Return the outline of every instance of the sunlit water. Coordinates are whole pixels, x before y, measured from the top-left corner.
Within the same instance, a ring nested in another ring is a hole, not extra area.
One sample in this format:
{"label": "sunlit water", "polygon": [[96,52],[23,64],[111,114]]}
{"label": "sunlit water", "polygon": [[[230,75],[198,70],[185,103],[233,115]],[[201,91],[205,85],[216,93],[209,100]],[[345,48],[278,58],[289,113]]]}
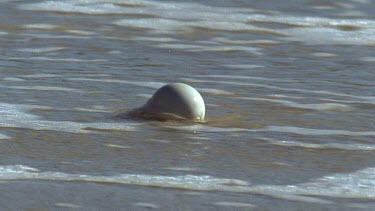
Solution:
{"label": "sunlit water", "polygon": [[[0,5],[0,162],[0,203],[3,209],[86,209],[235,210],[327,210],[372,210],[375,206],[375,71],[375,2],[369,0],[321,1],[143,1],[108,0],[23,1],[1,0]],[[199,124],[149,121],[129,118],[122,114],[143,104],[159,87],[171,82],[183,82],[196,87],[206,101],[207,123]]]}

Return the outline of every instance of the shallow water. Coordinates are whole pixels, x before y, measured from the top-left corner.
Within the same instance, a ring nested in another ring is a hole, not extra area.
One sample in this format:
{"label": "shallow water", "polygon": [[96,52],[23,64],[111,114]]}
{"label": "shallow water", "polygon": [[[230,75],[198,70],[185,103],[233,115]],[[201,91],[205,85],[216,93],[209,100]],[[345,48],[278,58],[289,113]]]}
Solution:
{"label": "shallow water", "polygon": [[[375,29],[374,2],[369,0],[350,0],[337,2],[317,1],[258,1],[133,1],[111,0],[22,1],[2,0],[0,4],[0,89],[0,178],[2,189],[0,203],[5,209],[90,209],[231,210],[318,210],[372,210],[375,205],[375,120],[375,92],[373,68],[375,60]],[[206,102],[207,122],[202,124],[149,121],[116,116],[144,104],[158,88],[170,82],[184,82],[196,87]]]}

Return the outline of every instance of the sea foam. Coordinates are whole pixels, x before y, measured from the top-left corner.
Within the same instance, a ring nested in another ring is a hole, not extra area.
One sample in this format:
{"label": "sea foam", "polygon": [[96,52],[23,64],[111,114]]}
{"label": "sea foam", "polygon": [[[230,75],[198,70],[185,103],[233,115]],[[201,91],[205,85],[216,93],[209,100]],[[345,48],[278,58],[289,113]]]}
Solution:
{"label": "sea foam", "polygon": [[205,125],[186,125],[182,126],[163,126],[165,127],[174,129],[178,130],[193,131],[205,133],[216,132],[228,133],[229,132],[273,132],[286,133],[303,135],[310,136],[375,136],[375,131],[357,131],[341,130],[319,129],[306,128],[290,126],[268,126],[261,128],[256,129],[238,128],[226,128],[216,127]]}
{"label": "sea foam", "polygon": [[371,144],[366,144],[350,143],[346,144],[338,143],[326,143],[322,144],[312,143],[308,143],[300,141],[294,141],[278,140],[267,138],[262,138],[262,141],[263,140],[270,143],[270,144],[279,146],[296,147],[314,149],[327,149],[348,150],[355,150],[374,151],[375,149],[375,145]]}
{"label": "sea foam", "polygon": [[307,104],[299,103],[288,100],[272,99],[268,98],[264,98],[244,97],[238,97],[238,99],[241,99],[255,101],[262,101],[276,103],[282,104],[282,105],[295,108],[307,109],[327,111],[349,111],[353,109],[348,105],[336,103],[319,103]]}
{"label": "sea foam", "polygon": [[36,130],[50,130],[62,132],[77,133],[85,133],[94,132],[98,130],[108,130],[131,131],[135,131],[139,124],[135,123],[117,123],[105,122],[83,123],[68,121],[56,121],[42,120],[41,117],[27,113],[26,111],[36,107],[34,106],[12,104],[0,103],[0,127],[9,127],[24,128]]}
{"label": "sea foam", "polygon": [[0,140],[3,139],[9,139],[12,138],[8,136],[3,134],[0,134]]}
{"label": "sea foam", "polygon": [[88,182],[114,184],[136,185],[150,187],[168,188],[179,189],[190,191],[222,191],[244,193],[249,193],[265,195],[291,201],[303,201],[313,203],[321,203],[325,204],[334,202],[314,197],[331,197],[342,198],[375,199],[375,192],[373,187],[375,186],[375,168],[366,168],[355,172],[334,174],[325,175],[310,182],[296,184],[280,185],[252,185],[246,181],[228,178],[219,178],[207,175],[191,175],[169,176],[142,174],[118,174],[110,176],[104,176],[81,174],[72,174],[60,172],[41,171],[32,167],[21,165],[11,165],[7,166],[0,166],[0,180],[42,180],[72,182]]}

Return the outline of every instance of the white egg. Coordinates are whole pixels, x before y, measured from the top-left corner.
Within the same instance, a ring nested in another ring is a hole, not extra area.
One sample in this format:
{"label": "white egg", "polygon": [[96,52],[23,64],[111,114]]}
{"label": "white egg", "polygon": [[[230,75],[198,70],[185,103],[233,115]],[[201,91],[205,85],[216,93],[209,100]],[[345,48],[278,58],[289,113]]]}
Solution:
{"label": "white egg", "polygon": [[192,87],[186,84],[180,83],[173,83],[164,86],[157,90],[150,100],[148,100],[145,105],[138,109],[137,109],[131,113],[142,117],[164,120],[174,120],[178,119],[183,120],[189,120],[197,122],[201,122],[205,120],[205,106],[204,101],[202,97],[198,91]]}

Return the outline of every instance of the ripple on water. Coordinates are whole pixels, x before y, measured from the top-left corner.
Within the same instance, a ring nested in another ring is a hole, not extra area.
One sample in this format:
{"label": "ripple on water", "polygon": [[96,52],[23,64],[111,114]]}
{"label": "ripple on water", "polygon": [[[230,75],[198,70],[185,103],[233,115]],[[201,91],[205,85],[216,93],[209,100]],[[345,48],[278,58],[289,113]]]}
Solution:
{"label": "ripple on water", "polygon": [[77,30],[66,30],[66,32],[73,34],[87,36],[91,36],[96,34],[96,33],[91,31]]}
{"label": "ripple on water", "polygon": [[255,101],[263,101],[277,103],[282,104],[282,105],[294,108],[308,109],[324,111],[348,111],[352,110],[351,106],[343,104],[335,103],[322,103],[306,104],[298,103],[293,101],[287,100],[274,99],[264,98],[244,97],[238,97],[238,99],[241,99]]}
{"label": "ripple on water", "polygon": [[306,183],[283,185],[252,185],[248,182],[234,179],[220,178],[204,175],[161,176],[159,175],[133,174],[119,174],[111,176],[100,176],[76,174],[71,174],[59,172],[44,172],[34,168],[22,165],[15,165],[11,166],[0,166],[0,180],[40,180],[61,181],[68,182],[72,181],[79,182],[90,182],[101,183],[118,184],[137,185],[150,187],[171,188],[175,188],[190,191],[223,191],[243,193],[249,193],[266,195],[287,200],[320,203],[326,204],[332,202],[314,197],[358,198],[367,199],[375,199],[375,191],[373,188],[375,184],[375,168],[366,168],[355,172],[349,173],[330,174]]}
{"label": "ripple on water", "polygon": [[250,69],[262,68],[266,67],[261,65],[245,64],[225,64],[222,66],[226,67],[238,69]]}
{"label": "ripple on water", "polygon": [[0,87],[6,88],[9,89],[13,89],[28,90],[45,91],[55,91],[68,92],[83,93],[83,91],[78,89],[68,88],[64,87],[60,87],[44,86],[4,86],[0,85]]}
{"label": "ripple on water", "polygon": [[375,136],[375,131],[359,131],[357,132],[345,130],[339,130],[319,129],[303,128],[299,127],[285,126],[269,126],[263,129],[266,131],[270,131],[287,133],[291,133],[303,135],[318,136],[330,136],[334,135],[353,136]]}
{"label": "ripple on water", "polygon": [[[193,78],[182,78],[182,80],[187,81],[191,81],[195,83],[204,83],[223,84],[234,85],[238,86],[259,87],[274,90],[288,91],[300,93],[306,93],[313,94],[321,96],[327,96],[325,95],[345,98],[354,99],[356,100],[351,102],[356,103],[362,103],[375,104],[375,97],[373,96],[364,96],[337,92],[322,90],[311,90],[295,88],[288,88],[274,85],[270,85],[262,83],[253,83],[241,81],[213,80],[204,80]],[[323,100],[327,100],[329,99],[325,99]]]}
{"label": "ripple on water", "polygon": [[50,24],[40,23],[36,23],[34,24],[29,24],[23,25],[24,28],[31,29],[47,30],[50,30],[55,29],[61,27],[58,25]]}
{"label": "ripple on water", "polygon": [[8,136],[3,134],[0,134],[0,140],[3,139],[9,139],[12,138]]}
{"label": "ripple on water", "polygon": [[252,204],[248,203],[238,202],[220,201],[216,202],[213,204],[219,206],[224,207],[228,207],[228,208],[230,207],[237,208],[235,207],[240,208],[256,208],[256,206]]}
{"label": "ripple on water", "polygon": [[200,169],[188,167],[168,167],[163,169],[173,171],[190,172],[195,172],[199,170]]}
{"label": "ripple on water", "polygon": [[172,126],[163,126],[165,127],[180,130],[200,132],[221,132],[225,133],[230,132],[274,132],[287,133],[303,135],[310,136],[366,136],[375,136],[375,131],[356,131],[340,130],[320,129],[304,128],[300,127],[286,126],[268,126],[261,128],[256,129],[236,128],[222,128],[199,124],[200,125],[194,125]]}
{"label": "ripple on water", "polygon": [[375,62],[375,57],[363,57],[359,59],[360,61],[369,62]]}
{"label": "ripple on water", "polygon": [[86,59],[68,58],[62,58],[44,57],[40,56],[38,57],[10,57],[7,59],[12,60],[16,60],[23,61],[21,60],[40,61],[47,61],[64,62],[84,62],[82,63],[89,62],[104,62],[108,60],[102,59]]}
{"label": "ripple on water", "polygon": [[152,88],[157,89],[167,84],[165,83],[159,82],[155,82],[137,81],[124,80],[110,79],[101,79],[83,78],[69,78],[66,80],[75,81],[87,81],[96,82],[111,83],[115,83],[126,84],[143,87]]}
{"label": "ripple on water", "polygon": [[16,77],[6,77],[4,78],[3,79],[3,80],[8,81],[16,82],[20,82],[25,81],[24,79]]}
{"label": "ripple on water", "polygon": [[53,204],[55,205],[53,206],[66,208],[70,209],[68,208],[72,209],[73,207],[73,209],[82,208],[81,206],[75,204],[69,203],[55,203],[57,204]]}
{"label": "ripple on water", "polygon": [[[200,75],[199,78],[212,78],[227,79],[244,80],[254,80],[269,81],[286,82],[296,82],[292,80],[281,79],[269,78],[252,76],[240,75],[224,75],[210,74],[208,75]],[[229,67],[233,67],[233,65],[228,65]],[[235,64],[234,67],[237,67]]]}
{"label": "ripple on water", "polygon": [[63,2],[55,1],[47,1],[36,3],[30,3],[19,6],[19,8],[25,10],[46,11],[53,12],[68,13],[72,13],[95,14],[122,14],[125,12],[122,11],[123,7],[118,6],[111,4],[105,2],[101,4],[100,3],[92,4],[96,2],[86,2],[81,0],[73,1],[68,1]]}
{"label": "ripple on water", "polygon": [[236,95],[236,93],[222,90],[210,88],[198,88],[197,90],[202,93],[205,93],[217,95],[227,95],[231,96]]}
{"label": "ripple on water", "polygon": [[28,78],[50,78],[57,77],[61,77],[62,75],[55,74],[39,73],[35,73],[37,74],[32,74],[24,75],[21,77]]}
{"label": "ripple on water", "polygon": [[337,54],[324,52],[314,52],[316,53],[311,53],[311,55],[316,57],[323,58],[333,58],[338,56]]}
{"label": "ripple on water", "polygon": [[[90,2],[83,0],[69,0],[64,2],[54,1],[44,1],[36,3],[28,3],[20,5],[19,9],[25,10],[42,11],[65,13],[80,13],[90,15],[118,14],[129,15],[141,15],[149,18],[127,18],[114,21],[114,24],[122,26],[150,30],[154,33],[165,34],[176,34],[182,32],[187,32],[202,28],[206,30],[235,31],[249,31],[260,32],[276,36],[283,41],[300,41],[309,44],[337,44],[370,45],[374,43],[375,39],[374,32],[375,21],[361,18],[351,19],[341,19],[318,17],[292,16],[280,13],[258,14],[256,10],[245,8],[228,7],[224,9],[220,7],[214,7],[196,3],[181,3],[171,2],[165,3],[154,1],[131,1],[126,3],[126,5],[114,1],[100,1]],[[281,29],[267,26],[267,23],[283,25]],[[218,49],[212,48],[208,51],[218,51]],[[344,12],[354,12],[352,10]],[[235,46],[231,46],[232,51]],[[251,51],[242,49],[242,51]]]}
{"label": "ripple on water", "polygon": [[262,138],[262,141],[263,140],[277,146],[286,146],[297,147],[315,149],[328,149],[349,150],[355,150],[374,151],[375,149],[375,145],[371,144],[366,144],[350,143],[346,144],[336,143],[329,143],[321,144],[309,143],[297,141],[290,141],[278,140],[267,138]]}
{"label": "ripple on water", "polygon": [[[220,43],[227,44],[245,45],[254,44],[261,44],[265,45],[278,44],[279,42],[280,41],[272,40],[259,39],[253,40],[239,40],[237,39],[233,40],[223,37],[215,37],[217,38],[213,38],[212,40]],[[252,68],[258,65],[249,65],[251,69]]]}
{"label": "ripple on water", "polygon": [[68,48],[62,47],[46,47],[42,48],[25,48],[17,49],[17,50],[22,52],[37,53],[43,53],[52,52],[61,51],[66,49]]}
{"label": "ripple on water", "polygon": [[94,132],[98,130],[108,130],[131,131],[136,131],[139,123],[129,123],[123,122],[119,123],[103,122],[87,123],[83,123],[68,121],[53,121],[43,120],[38,116],[27,113],[26,111],[32,109],[38,108],[38,106],[21,105],[13,104],[0,103],[0,127],[9,127],[24,128],[36,130],[50,130],[62,132],[77,133],[85,133]]}
{"label": "ripple on water", "polygon": [[140,207],[151,209],[157,209],[161,208],[156,204],[143,202],[138,202],[134,204],[135,206]]}
{"label": "ripple on water", "polygon": [[110,148],[117,149],[131,149],[132,147],[120,145],[114,144],[108,144],[104,145]]}
{"label": "ripple on water", "polygon": [[170,43],[165,43],[163,44],[159,44],[155,45],[155,47],[185,51],[190,52],[230,52],[237,51],[249,53],[256,55],[262,55],[262,54],[259,48],[245,46],[229,45],[221,45],[223,46],[217,45],[205,45],[185,44],[178,43],[174,44]]}
{"label": "ripple on water", "polygon": [[344,31],[337,29],[333,28],[319,27],[314,27],[312,28],[298,28],[288,29],[283,31],[290,36],[283,38],[283,39],[291,41],[300,41],[310,45],[322,45],[326,44],[335,45],[333,44],[340,45],[373,45],[375,42],[375,28],[367,29],[362,29],[358,31]]}

